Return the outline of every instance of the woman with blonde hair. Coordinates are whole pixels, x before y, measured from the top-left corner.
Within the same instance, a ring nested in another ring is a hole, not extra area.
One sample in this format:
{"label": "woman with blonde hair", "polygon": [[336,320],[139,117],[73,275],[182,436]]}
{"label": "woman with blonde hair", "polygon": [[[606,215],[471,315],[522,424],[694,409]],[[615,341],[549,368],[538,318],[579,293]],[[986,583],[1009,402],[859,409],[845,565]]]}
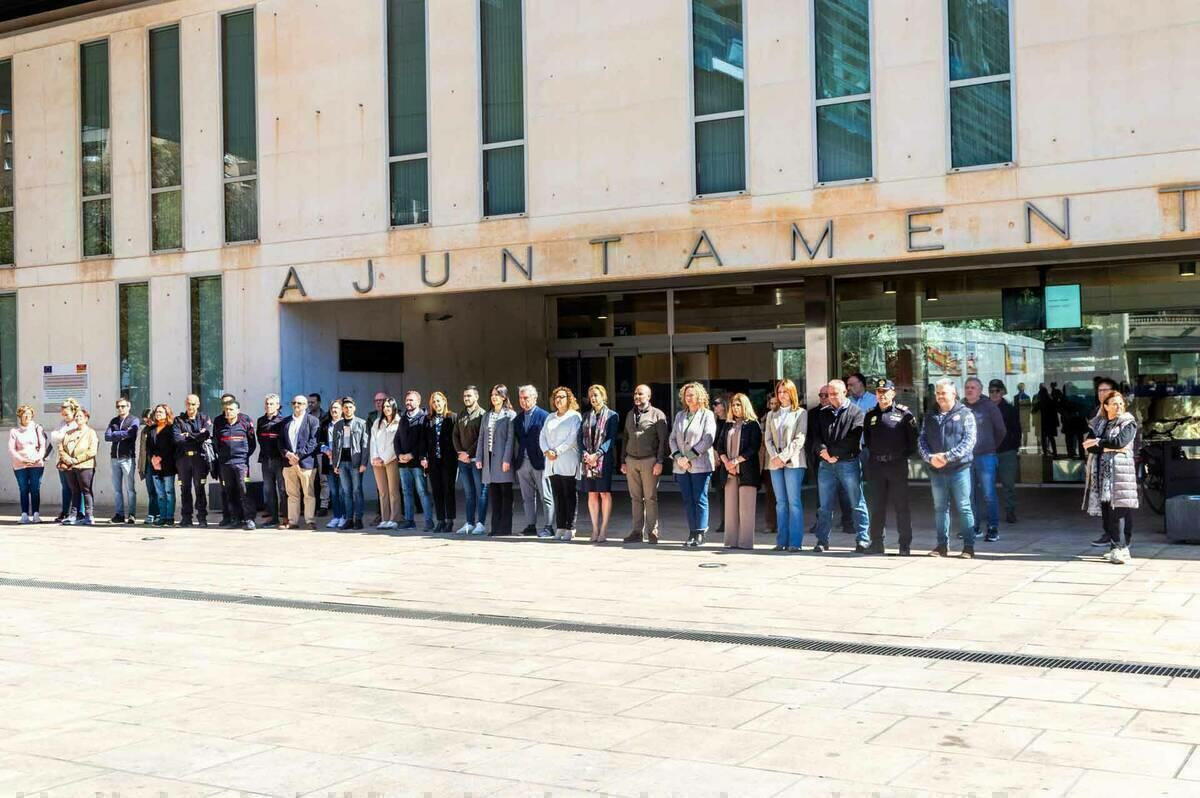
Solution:
{"label": "woman with blonde hair", "polygon": [[[75,428],[75,418],[80,406],[77,400],[73,398],[66,398],[60,408],[60,417],[63,421],[58,428],[50,433],[50,442],[55,446],[60,446],[66,435]],[[72,510],[71,501],[71,491],[65,471],[58,470],[62,500],[60,514],[54,519],[56,523],[61,523],[67,519]]]}
{"label": "woman with blonde hair", "polygon": [[619,418],[617,413],[607,406],[607,392],[604,386],[595,384],[588,388],[588,398],[591,408],[583,419],[579,432],[579,447],[581,454],[580,477],[580,491],[587,495],[592,531],[591,542],[601,544],[606,543],[607,529],[611,516],[612,502],[611,486],[615,455],[613,447],[619,428]]}
{"label": "woman with blonde hair", "polygon": [[453,430],[458,417],[450,409],[447,397],[443,392],[435,391],[429,397],[429,408],[425,418],[424,435],[425,456],[421,459],[421,464],[428,474],[437,523],[433,531],[437,533],[453,533],[456,514],[455,485],[458,469],[457,453],[453,441]]}
{"label": "woman with blonde hair", "polygon": [[709,523],[708,487],[715,464],[713,448],[717,431],[716,417],[709,407],[709,395],[700,382],[689,382],[680,388],[679,397],[681,409],[675,416],[669,438],[676,481],[679,485],[689,526],[689,534],[684,546],[696,548],[703,544]]}
{"label": "woman with blonde hair", "polygon": [[[98,445],[98,435],[89,425],[89,413],[80,407],[76,412],[73,426],[64,436],[60,445],[57,469],[66,474],[66,478],[71,491],[71,503],[69,515],[62,523],[68,525],[93,525],[93,483]],[[81,517],[77,511],[83,512]]]}
{"label": "woman with blonde hair", "polygon": [[799,551],[803,543],[804,523],[801,493],[806,471],[805,442],[808,426],[807,411],[800,405],[797,387],[790,379],[783,379],[777,384],[775,395],[779,406],[767,415],[762,430],[767,456],[767,468],[775,494],[777,527],[775,551]]}
{"label": "woman with blonde hair", "polygon": [[577,508],[577,491],[576,474],[580,466],[579,433],[581,422],[578,403],[572,391],[564,386],[558,386],[550,394],[550,403],[553,411],[544,422],[539,438],[539,445],[545,456],[545,473],[549,480],[554,500],[556,539],[569,542],[574,536]]}
{"label": "woman with blonde hair", "polygon": [[756,500],[761,481],[759,451],[762,444],[762,432],[752,405],[745,393],[737,393],[729,400],[729,410],[724,429],[716,444],[718,455],[728,475],[724,491],[724,546],[728,548],[753,549],[756,517]]}
{"label": "woman with blonde hair", "polygon": [[28,405],[20,405],[16,411],[17,425],[9,433],[8,448],[18,488],[21,511],[19,524],[40,523],[40,488],[49,440],[46,431],[34,421],[34,409]]}

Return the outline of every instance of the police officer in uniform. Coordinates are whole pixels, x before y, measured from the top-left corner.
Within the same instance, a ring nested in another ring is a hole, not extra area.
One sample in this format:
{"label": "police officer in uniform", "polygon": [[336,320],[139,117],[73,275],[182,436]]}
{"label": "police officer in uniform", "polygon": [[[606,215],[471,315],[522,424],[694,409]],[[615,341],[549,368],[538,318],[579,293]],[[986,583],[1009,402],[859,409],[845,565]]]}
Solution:
{"label": "police officer in uniform", "polygon": [[899,552],[901,556],[909,556],[912,538],[908,489],[908,460],[917,451],[918,427],[915,417],[906,406],[895,403],[895,386],[892,380],[881,378],[874,381],[874,390],[878,405],[866,413],[864,425],[864,441],[869,453],[865,480],[872,486],[869,494],[870,542],[868,553],[885,554],[883,531],[889,497],[894,508],[899,536]]}

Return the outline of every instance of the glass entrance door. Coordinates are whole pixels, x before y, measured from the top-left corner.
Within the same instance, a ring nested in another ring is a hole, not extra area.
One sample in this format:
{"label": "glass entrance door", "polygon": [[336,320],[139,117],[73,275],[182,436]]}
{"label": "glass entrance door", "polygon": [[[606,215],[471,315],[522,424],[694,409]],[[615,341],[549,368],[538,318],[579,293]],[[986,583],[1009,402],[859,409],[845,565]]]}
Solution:
{"label": "glass entrance door", "polygon": [[674,351],[675,382],[678,387],[693,380],[703,384],[711,397],[745,393],[760,416],[765,414],[767,401],[777,381],[784,378],[793,379],[802,396],[804,389],[804,349],[800,347],[778,348],[770,342],[712,344],[702,347],[682,347]]}
{"label": "glass entrance door", "polygon": [[594,384],[604,385],[609,394],[609,405],[623,417],[633,407],[632,394],[637,385],[645,383],[651,388],[653,402],[665,411],[669,407],[672,390],[669,353],[663,352],[633,352],[627,351],[598,353],[581,351],[571,355],[560,355],[557,359],[559,384],[566,386],[576,394],[582,409],[588,408],[587,389]]}

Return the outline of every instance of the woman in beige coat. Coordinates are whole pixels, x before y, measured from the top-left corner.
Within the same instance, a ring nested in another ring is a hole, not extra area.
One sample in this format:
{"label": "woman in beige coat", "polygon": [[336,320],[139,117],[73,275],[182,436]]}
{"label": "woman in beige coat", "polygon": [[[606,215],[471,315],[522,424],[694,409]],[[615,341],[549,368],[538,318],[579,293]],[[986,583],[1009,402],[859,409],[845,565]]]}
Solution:
{"label": "woman in beige coat", "polygon": [[[92,487],[95,470],[98,439],[96,432],[88,425],[89,413],[81,408],[76,411],[73,425],[67,429],[59,447],[58,469],[64,473],[71,492],[71,506],[69,514],[62,524],[93,525],[94,500]],[[78,514],[80,509],[84,513],[81,519]]]}
{"label": "woman in beige coat", "polygon": [[777,383],[776,395],[780,407],[768,414],[763,425],[763,435],[767,456],[767,466],[776,499],[777,535],[774,551],[799,551],[802,544],[804,525],[801,491],[804,481],[806,464],[804,444],[808,424],[806,410],[800,405],[796,386],[789,378]]}

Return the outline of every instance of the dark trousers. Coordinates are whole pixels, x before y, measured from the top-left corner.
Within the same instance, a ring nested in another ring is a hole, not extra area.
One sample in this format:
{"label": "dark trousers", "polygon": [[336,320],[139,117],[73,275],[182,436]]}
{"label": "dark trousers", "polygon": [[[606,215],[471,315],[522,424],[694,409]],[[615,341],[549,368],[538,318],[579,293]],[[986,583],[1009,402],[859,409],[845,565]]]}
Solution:
{"label": "dark trousers", "polygon": [[[1110,503],[1104,502],[1101,506],[1103,527],[1108,536],[1111,545],[1119,547],[1123,545],[1130,546],[1132,535],[1132,508],[1114,508]],[[1124,529],[1124,544],[1122,544],[1122,525]]]}
{"label": "dark trousers", "polygon": [[454,459],[448,459],[443,461],[430,461],[428,473],[434,507],[434,514],[439,521],[453,521],[456,516],[456,506],[455,487],[458,469],[458,462]]}
{"label": "dark trousers", "polygon": [[912,532],[909,501],[908,468],[906,460],[884,462],[869,461],[867,467],[867,481],[871,488],[868,497],[870,524],[869,532],[872,545],[883,545],[885,517],[889,501],[894,510],[896,526],[899,533],[899,544],[901,548],[911,548]]}
{"label": "dark trousers", "polygon": [[93,514],[93,489],[94,467],[85,469],[71,469],[65,472],[68,485],[71,491],[71,510],[74,511],[76,507],[81,508],[84,517],[91,518]]}
{"label": "dark trousers", "polygon": [[578,493],[576,480],[573,476],[551,475],[549,479],[554,501],[555,518],[554,525],[556,530],[574,530],[576,522]]}
{"label": "dark trousers", "polygon": [[281,516],[286,514],[286,503],[287,499],[286,488],[283,475],[284,463],[282,459],[270,458],[262,461],[264,505],[265,511],[272,524],[279,524]]}
{"label": "dark trousers", "polygon": [[491,528],[489,533],[493,535],[511,535],[512,531],[513,497],[513,483],[490,483],[489,488],[489,494],[491,505]]}
{"label": "dark trousers", "polygon": [[1053,433],[1043,432],[1041,442],[1043,454],[1048,454],[1053,457],[1057,457],[1057,446],[1056,442],[1057,434],[1057,430]]}
{"label": "dark trousers", "polygon": [[193,509],[197,521],[205,521],[207,514],[206,482],[208,475],[208,467],[203,457],[199,453],[190,456],[185,455],[177,459],[176,464],[181,496],[181,521],[190,522],[193,518]]}
{"label": "dark trousers", "polygon": [[248,465],[240,464],[221,464],[220,473],[223,492],[225,510],[229,515],[229,522],[239,525],[243,524],[254,519],[255,508],[246,488],[249,471]]}

